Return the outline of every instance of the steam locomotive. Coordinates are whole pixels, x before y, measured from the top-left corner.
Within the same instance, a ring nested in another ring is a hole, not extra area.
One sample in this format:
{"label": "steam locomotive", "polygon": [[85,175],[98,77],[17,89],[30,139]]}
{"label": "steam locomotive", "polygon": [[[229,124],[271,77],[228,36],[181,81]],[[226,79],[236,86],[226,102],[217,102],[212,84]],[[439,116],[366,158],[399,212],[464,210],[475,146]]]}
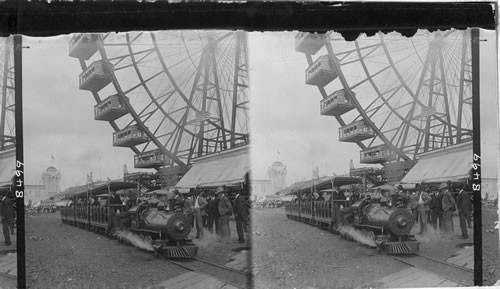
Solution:
{"label": "steam locomotive", "polygon": [[120,182],[112,182],[82,187],[76,192],[66,198],[72,200],[72,206],[61,208],[60,212],[63,223],[116,237],[121,241],[127,241],[119,234],[112,234],[116,232],[131,232],[138,235],[151,244],[155,253],[159,254],[168,258],[191,258],[197,255],[198,248],[188,237],[192,229],[188,218],[184,214],[161,210],[150,207],[145,203],[140,203],[128,209],[125,205],[112,205],[107,202],[103,205],[91,205],[89,201],[91,197],[109,198],[108,192],[129,189],[134,189],[138,186],[134,183]]}
{"label": "steam locomotive", "polygon": [[[414,222],[411,212],[404,208],[389,207],[374,199],[364,198],[353,202],[340,195],[338,187],[362,183],[360,179],[351,177],[326,177],[315,181],[305,182],[293,189],[291,193],[295,195],[295,199],[285,205],[285,211],[288,218],[325,228],[334,233],[339,234],[344,238],[355,240],[370,240],[364,243],[380,250],[384,250],[389,254],[412,254],[418,251],[420,244],[410,232]],[[316,190],[323,192],[327,195],[327,200],[316,201],[310,199],[311,192]],[[357,233],[353,234],[350,228],[354,228]]]}

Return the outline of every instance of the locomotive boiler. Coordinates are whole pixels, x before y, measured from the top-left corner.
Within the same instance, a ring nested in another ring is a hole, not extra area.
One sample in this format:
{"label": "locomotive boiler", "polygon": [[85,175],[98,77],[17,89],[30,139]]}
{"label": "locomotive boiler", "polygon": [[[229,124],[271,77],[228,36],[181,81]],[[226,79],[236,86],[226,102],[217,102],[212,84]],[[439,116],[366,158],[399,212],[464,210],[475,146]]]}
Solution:
{"label": "locomotive boiler", "polygon": [[353,226],[364,230],[373,232],[371,235],[377,245],[382,248],[385,248],[388,253],[401,254],[409,254],[417,252],[420,244],[410,232],[414,222],[412,214],[409,210],[404,208],[390,207],[383,205],[379,202],[375,202],[370,199],[365,198],[354,203],[352,207],[354,217]]}
{"label": "locomotive boiler", "polygon": [[143,236],[151,242],[153,247],[156,252],[168,258],[185,258],[194,257],[197,253],[198,247],[193,244],[192,240],[187,238],[192,228],[187,216],[181,213],[177,213],[169,211],[160,210],[150,207],[145,203],[140,203],[129,209],[120,223],[121,228]]}

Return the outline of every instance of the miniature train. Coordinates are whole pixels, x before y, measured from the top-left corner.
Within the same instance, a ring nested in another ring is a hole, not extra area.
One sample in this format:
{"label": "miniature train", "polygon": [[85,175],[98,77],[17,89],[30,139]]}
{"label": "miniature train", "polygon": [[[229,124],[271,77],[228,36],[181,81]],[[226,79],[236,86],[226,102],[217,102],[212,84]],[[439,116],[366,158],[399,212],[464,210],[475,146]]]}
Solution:
{"label": "miniature train", "polygon": [[[284,206],[288,218],[325,228],[334,233],[338,233],[344,238],[361,241],[369,246],[375,247],[379,250],[384,250],[389,254],[412,254],[418,251],[420,244],[410,232],[414,222],[411,212],[407,209],[403,208],[390,207],[370,198],[365,198],[355,201],[347,200],[339,194],[339,190],[333,189],[342,186],[362,183],[360,179],[351,177],[334,177],[321,180],[314,185],[310,182],[306,183],[292,191],[296,198]],[[329,194],[328,200],[320,201],[314,201],[307,197],[314,189]],[[349,228],[355,228],[357,232],[355,238]],[[367,238],[371,242],[363,242]]]}
{"label": "miniature train", "polygon": [[192,240],[187,238],[192,228],[187,216],[181,213],[165,211],[150,207],[145,203],[138,203],[127,210],[126,205],[110,205],[108,201],[105,205],[90,205],[90,202],[83,202],[86,204],[78,204],[76,201],[78,197],[89,198],[89,196],[94,196],[106,191],[115,191],[124,189],[135,188],[137,185],[133,183],[119,182],[111,182],[113,183],[104,184],[78,193],[71,196],[74,205],[60,209],[62,222],[71,225],[104,234],[108,234],[118,238],[121,241],[128,242],[119,234],[113,234],[113,232],[131,232],[140,236],[151,244],[156,253],[169,258],[192,258],[197,255],[198,247],[193,244]]}

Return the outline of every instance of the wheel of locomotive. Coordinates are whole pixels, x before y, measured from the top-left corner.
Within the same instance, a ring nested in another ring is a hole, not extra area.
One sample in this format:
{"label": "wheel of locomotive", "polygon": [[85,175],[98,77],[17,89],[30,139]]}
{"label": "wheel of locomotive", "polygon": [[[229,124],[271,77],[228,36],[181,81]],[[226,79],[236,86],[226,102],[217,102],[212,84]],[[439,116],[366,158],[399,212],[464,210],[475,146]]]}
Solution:
{"label": "wheel of locomotive", "polygon": [[159,151],[165,158],[159,166],[186,166],[192,158],[234,147],[248,142],[247,107],[248,102],[247,91],[248,84],[246,36],[245,32],[235,31],[170,31],[166,32],[142,32],[95,34],[93,40],[98,50],[86,59],[84,55],[80,57],[80,63],[84,72],[96,62],[101,63],[110,82],[97,86],[83,88],[91,91],[97,103],[96,111],[107,102],[121,104],[116,108],[119,113],[101,119],[108,121],[116,132],[130,131],[141,134],[141,139],[135,143],[122,144],[114,142],[115,146],[129,147],[137,154],[155,151]]}
{"label": "wheel of locomotive", "polygon": [[15,142],[15,97],[14,56],[13,41],[12,37],[9,37],[0,39],[0,91],[1,95],[0,110],[0,152],[6,149],[15,148]]}
{"label": "wheel of locomotive", "polygon": [[[420,30],[412,37],[407,38],[394,33],[386,35],[380,34],[371,37],[361,36],[355,41],[345,42],[339,33],[328,33],[323,37],[324,43],[315,55],[327,55],[330,64],[338,71],[338,78],[323,86],[318,86],[322,98],[326,99],[335,92],[344,93],[346,99],[351,100],[351,109],[334,115],[342,127],[361,120],[374,132],[368,138],[345,140],[355,142],[363,150],[381,145],[386,146],[393,154],[387,161],[399,160],[406,161],[414,160],[416,154],[472,139],[472,90],[470,30],[452,30],[432,33]],[[307,60],[310,66],[318,59],[306,53]]]}

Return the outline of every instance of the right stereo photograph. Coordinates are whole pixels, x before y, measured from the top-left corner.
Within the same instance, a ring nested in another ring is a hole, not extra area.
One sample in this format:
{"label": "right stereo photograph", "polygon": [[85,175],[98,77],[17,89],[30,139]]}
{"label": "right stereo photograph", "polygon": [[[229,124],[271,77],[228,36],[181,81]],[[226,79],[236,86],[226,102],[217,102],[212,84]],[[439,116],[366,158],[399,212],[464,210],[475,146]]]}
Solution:
{"label": "right stereo photograph", "polygon": [[[252,233],[254,288],[386,288],[467,287],[475,284],[494,285],[500,279],[498,213],[498,144],[497,37],[495,31],[471,28],[463,30],[418,31],[410,37],[395,32],[364,34],[352,41],[345,40],[341,33],[271,32],[249,34],[251,97]],[[481,191],[474,190],[474,147],[481,141]],[[480,133],[473,129],[474,117],[480,120]],[[482,249],[482,256],[477,256],[478,248]]]}

